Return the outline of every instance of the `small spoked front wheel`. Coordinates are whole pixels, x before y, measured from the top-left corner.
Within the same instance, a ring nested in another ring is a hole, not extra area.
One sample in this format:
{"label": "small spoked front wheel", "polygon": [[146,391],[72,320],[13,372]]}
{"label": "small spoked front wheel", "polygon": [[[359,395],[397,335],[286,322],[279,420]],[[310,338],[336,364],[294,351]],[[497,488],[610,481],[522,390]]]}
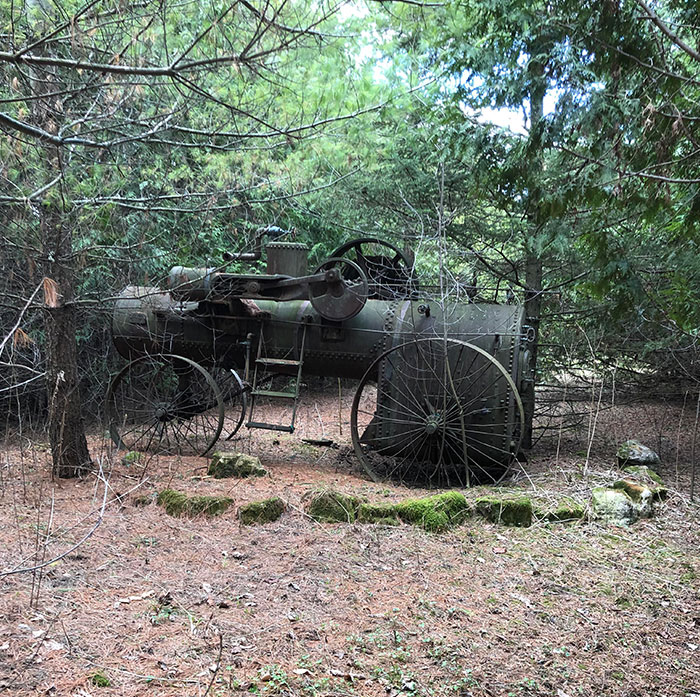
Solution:
{"label": "small spoked front wheel", "polygon": [[120,449],[150,452],[169,455],[180,454],[205,455],[214,445],[220,436],[224,423],[224,401],[220,388],[210,373],[196,362],[184,357],[170,354],[145,355],[131,361],[115,377],[110,384],[107,395],[107,414],[110,436]]}

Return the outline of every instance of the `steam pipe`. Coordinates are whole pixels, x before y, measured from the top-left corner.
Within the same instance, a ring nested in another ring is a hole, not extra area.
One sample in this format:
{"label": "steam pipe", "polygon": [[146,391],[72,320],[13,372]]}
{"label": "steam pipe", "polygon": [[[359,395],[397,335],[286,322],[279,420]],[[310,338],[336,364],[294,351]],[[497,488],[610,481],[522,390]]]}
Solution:
{"label": "steam pipe", "polygon": [[262,253],[262,243],[263,237],[267,234],[272,237],[277,238],[283,235],[292,232],[276,226],[270,225],[257,229],[254,241],[254,250],[251,252],[224,252],[223,259],[226,262],[237,260],[244,261],[257,261],[261,259]]}

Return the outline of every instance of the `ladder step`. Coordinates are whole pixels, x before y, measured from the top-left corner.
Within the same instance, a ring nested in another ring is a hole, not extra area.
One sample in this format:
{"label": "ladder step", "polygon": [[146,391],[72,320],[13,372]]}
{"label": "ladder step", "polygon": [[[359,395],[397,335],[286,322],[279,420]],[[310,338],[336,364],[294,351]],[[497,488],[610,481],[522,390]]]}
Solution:
{"label": "ladder step", "polygon": [[279,398],[296,399],[297,394],[290,392],[279,391],[263,390],[253,390],[250,395],[259,396],[264,396],[268,397]]}
{"label": "ladder step", "polygon": [[249,428],[253,428],[271,430],[292,433],[294,432],[294,426],[285,425],[279,424],[275,424],[260,422],[249,421],[246,425],[248,429]]}
{"label": "ladder step", "polygon": [[301,361],[298,360],[288,359],[260,358],[256,359],[256,363],[264,365],[270,365],[293,366],[297,366],[301,365]]}

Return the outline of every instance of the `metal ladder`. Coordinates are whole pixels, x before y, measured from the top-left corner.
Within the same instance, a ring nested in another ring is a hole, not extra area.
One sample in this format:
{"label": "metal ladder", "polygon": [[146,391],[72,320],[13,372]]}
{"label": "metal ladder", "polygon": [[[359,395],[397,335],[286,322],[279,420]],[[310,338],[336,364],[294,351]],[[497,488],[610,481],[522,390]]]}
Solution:
{"label": "metal ladder", "polygon": [[[294,433],[297,408],[303,367],[306,335],[308,323],[304,320],[299,356],[299,360],[291,359],[268,358],[263,355],[264,336],[262,324],[259,339],[251,392],[249,418],[246,424],[247,428],[254,428]],[[266,397],[276,399],[293,400],[291,422],[287,424],[270,423],[253,420],[256,403],[258,397]],[[293,391],[277,391],[269,389],[260,389],[259,385],[268,379],[272,380],[276,377],[292,377],[283,373],[274,372],[267,368],[276,367],[297,368],[296,378]]]}

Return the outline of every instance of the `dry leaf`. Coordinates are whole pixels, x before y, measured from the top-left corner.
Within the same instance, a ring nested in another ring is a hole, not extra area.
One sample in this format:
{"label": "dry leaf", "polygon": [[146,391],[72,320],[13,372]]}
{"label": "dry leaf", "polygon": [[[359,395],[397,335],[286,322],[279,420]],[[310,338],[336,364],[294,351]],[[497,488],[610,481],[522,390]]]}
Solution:
{"label": "dry leaf", "polygon": [[58,284],[53,280],[47,277],[44,277],[43,282],[43,288],[45,305],[50,308],[55,308],[59,307],[59,299]]}
{"label": "dry leaf", "polygon": [[23,348],[28,346],[34,343],[30,336],[23,330],[19,326],[15,331],[13,335],[13,345],[18,348]]}

